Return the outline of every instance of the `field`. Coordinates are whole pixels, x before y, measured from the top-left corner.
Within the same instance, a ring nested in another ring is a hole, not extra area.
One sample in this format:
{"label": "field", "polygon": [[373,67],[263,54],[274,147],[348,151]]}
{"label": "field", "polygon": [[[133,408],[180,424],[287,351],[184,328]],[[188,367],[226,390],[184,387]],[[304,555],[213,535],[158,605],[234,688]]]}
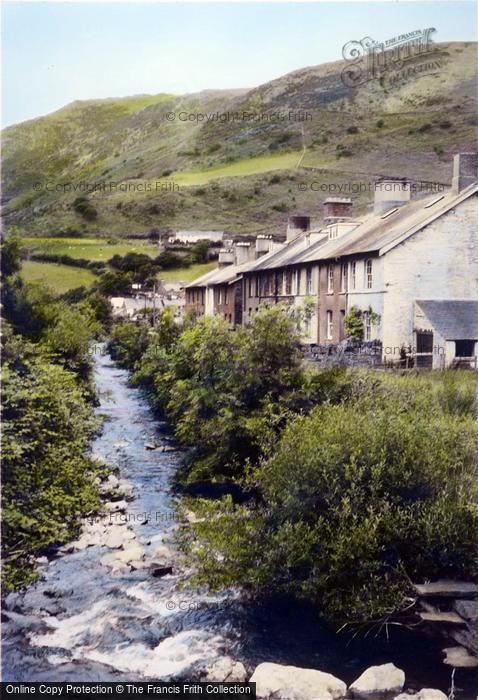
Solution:
{"label": "field", "polygon": [[208,272],[218,266],[216,261],[208,263],[192,265],[188,268],[184,268],[168,270],[159,273],[157,278],[167,283],[177,282],[188,283]]}
{"label": "field", "polygon": [[106,261],[115,255],[123,256],[129,252],[139,252],[154,257],[159,254],[158,247],[150,242],[136,239],[126,239],[118,243],[108,243],[107,239],[95,238],[60,238],[38,237],[26,237],[21,239],[22,245],[28,249],[31,253],[42,254],[67,255],[73,258],[83,258],[92,261]]}
{"label": "field", "polygon": [[[89,287],[98,277],[88,270],[67,265],[32,261],[23,261],[21,275],[25,282],[43,283],[52,288],[56,293],[60,294],[81,286]],[[216,262],[192,265],[188,268],[183,268],[167,270],[158,274],[158,278],[166,283],[180,282],[186,284],[216,267]],[[86,255],[72,254],[72,257],[87,257]],[[124,252],[128,252],[132,248],[126,248]],[[90,258],[96,260],[102,258]]]}
{"label": "field", "polygon": [[78,287],[84,286],[89,287],[97,277],[88,270],[69,266],[31,261],[24,261],[22,265],[21,275],[24,281],[36,283],[43,283],[49,286],[57,293],[61,294]]}

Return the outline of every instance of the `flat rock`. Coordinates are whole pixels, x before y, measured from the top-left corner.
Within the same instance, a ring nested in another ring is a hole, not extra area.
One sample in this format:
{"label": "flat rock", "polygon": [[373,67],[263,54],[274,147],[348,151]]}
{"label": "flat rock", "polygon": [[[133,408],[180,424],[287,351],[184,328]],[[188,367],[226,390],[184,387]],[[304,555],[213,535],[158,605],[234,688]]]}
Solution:
{"label": "flat rock", "polygon": [[466,624],[465,620],[459,615],[455,612],[451,611],[437,611],[435,612],[420,612],[419,615],[422,621],[430,623],[440,624],[455,625],[462,625]]}
{"label": "flat rock", "polygon": [[335,700],[346,697],[347,687],[345,683],[332,675],[317,670],[300,668],[292,666],[285,666],[273,663],[262,663],[255,670],[249,681],[256,683],[257,698],[266,699],[274,698],[281,699],[290,698],[293,692],[303,700],[316,700],[320,698],[324,700]]}
{"label": "flat rock", "polygon": [[107,482],[111,488],[115,489],[118,488],[119,484],[120,483],[118,478],[113,474],[109,474],[108,479],[107,477]]}
{"label": "flat rock", "polygon": [[478,668],[478,658],[472,656],[463,646],[456,646],[442,649],[446,656],[443,663],[458,668]]}
{"label": "flat rock", "polygon": [[144,548],[139,545],[135,545],[121,551],[121,550],[115,552],[116,558],[125,563],[128,563],[137,560],[142,560],[144,556]]}
{"label": "flat rock", "polygon": [[458,600],[454,602],[454,608],[459,615],[465,619],[472,622],[478,622],[478,601],[470,600]]}
{"label": "flat rock", "polygon": [[163,565],[169,565],[174,557],[174,553],[172,549],[165,545],[161,545],[154,549],[152,555],[156,562],[158,566]]}
{"label": "flat rock", "polygon": [[146,568],[147,564],[144,560],[132,560],[132,561],[128,563],[132,571]]}
{"label": "flat rock", "polygon": [[466,582],[449,580],[439,580],[439,581],[423,584],[413,584],[418,596],[429,597],[440,597],[463,598],[473,598],[478,596],[478,585],[470,582]]}
{"label": "flat rock", "polygon": [[478,630],[477,626],[470,624],[470,626],[459,629],[455,628],[450,632],[450,636],[460,645],[464,646],[470,653],[478,657]]}
{"label": "flat rock", "polygon": [[394,700],[448,700],[446,694],[439,690],[426,688],[421,690],[417,693],[413,694],[404,693],[397,696]]}
{"label": "flat rock", "polygon": [[106,502],[103,506],[104,510],[108,513],[126,512],[127,507],[127,503],[123,500],[119,501]]}
{"label": "flat rock", "polygon": [[103,541],[103,544],[107,547],[113,549],[118,549],[125,546],[126,543],[131,542],[131,540],[135,539],[135,535],[133,531],[123,528],[117,531],[114,527],[106,536]]}
{"label": "flat rock", "polygon": [[167,444],[165,444],[161,446],[161,451],[164,452],[177,452],[178,450],[178,448],[176,446]]}
{"label": "flat rock", "polygon": [[247,678],[246,670],[243,664],[234,660],[229,657],[222,657],[211,666],[207,668],[207,674],[205,680],[212,682],[245,682]]}
{"label": "flat rock", "polygon": [[384,694],[399,693],[402,691],[405,681],[405,673],[392,663],[369,667],[350,687],[349,692],[353,697],[366,698]]}

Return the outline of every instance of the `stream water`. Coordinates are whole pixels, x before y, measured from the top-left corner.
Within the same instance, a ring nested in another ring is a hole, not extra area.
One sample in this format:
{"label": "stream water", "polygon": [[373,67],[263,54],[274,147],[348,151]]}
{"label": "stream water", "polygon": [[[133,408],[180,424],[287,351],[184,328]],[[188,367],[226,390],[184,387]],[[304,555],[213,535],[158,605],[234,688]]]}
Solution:
{"label": "stream water", "polygon": [[[91,546],[40,563],[40,579],[22,592],[8,595],[3,612],[3,681],[78,681],[198,679],[202,671],[225,654],[243,662],[249,672],[263,660],[329,671],[349,684],[368,666],[392,661],[405,671],[409,690],[432,687],[448,692],[452,670],[441,663],[441,648],[447,645],[398,628],[392,628],[390,640],[369,635],[366,639],[334,634],[309,608],[286,600],[248,601],[232,590],[219,596],[178,585],[188,578],[186,569],[155,579],[147,568],[132,570],[130,566],[114,572],[100,561],[109,550],[102,546]],[[164,432],[138,390],[127,385],[128,373],[115,367],[108,355],[95,355],[95,378],[101,401],[98,411],[107,416],[102,431],[92,446],[93,452],[120,469],[121,476],[133,486],[134,501],[129,502],[126,517],[147,558],[152,549],[169,541],[176,525],[172,480],[180,460],[180,453],[147,450],[145,444],[164,439]],[[457,700],[475,700],[478,678],[474,672],[457,670],[455,680]]]}

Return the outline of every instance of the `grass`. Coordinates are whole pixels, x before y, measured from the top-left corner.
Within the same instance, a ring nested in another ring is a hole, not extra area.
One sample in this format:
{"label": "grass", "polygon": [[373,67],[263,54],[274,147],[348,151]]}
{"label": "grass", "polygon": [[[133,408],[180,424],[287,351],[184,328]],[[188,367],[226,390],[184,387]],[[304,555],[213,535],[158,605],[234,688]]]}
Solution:
{"label": "grass", "polygon": [[28,237],[21,240],[22,244],[30,249],[34,253],[62,255],[67,255],[74,258],[83,258],[93,261],[106,261],[115,255],[123,256],[129,252],[140,252],[154,257],[159,254],[158,247],[152,243],[135,239],[129,240],[127,239],[117,244],[108,244],[105,239],[95,238],[66,238]]}
{"label": "grass", "polygon": [[88,270],[64,265],[31,261],[24,261],[22,265],[21,276],[25,282],[40,283],[44,283],[53,289],[56,293],[61,294],[78,287],[84,286],[89,287],[97,277]]}
{"label": "grass", "polygon": [[[21,275],[25,282],[42,283],[46,284],[59,294],[81,286],[89,287],[97,277],[88,270],[65,265],[32,261],[23,261]],[[192,265],[192,267],[167,270],[158,274],[158,278],[164,282],[174,282],[189,283],[217,266],[217,261],[208,263]]]}
{"label": "grass", "polygon": [[215,179],[234,177],[243,177],[257,174],[261,174],[276,170],[284,170],[296,168],[301,152],[293,151],[287,153],[272,155],[260,156],[241,160],[226,165],[203,170],[172,173],[170,177],[163,179],[167,182],[173,181],[181,186],[191,186],[204,185]]}
{"label": "grass", "polygon": [[192,265],[188,268],[183,268],[164,271],[158,274],[158,278],[164,282],[177,282],[188,283],[208,272],[212,270],[217,266],[217,262],[215,261],[209,263]]}

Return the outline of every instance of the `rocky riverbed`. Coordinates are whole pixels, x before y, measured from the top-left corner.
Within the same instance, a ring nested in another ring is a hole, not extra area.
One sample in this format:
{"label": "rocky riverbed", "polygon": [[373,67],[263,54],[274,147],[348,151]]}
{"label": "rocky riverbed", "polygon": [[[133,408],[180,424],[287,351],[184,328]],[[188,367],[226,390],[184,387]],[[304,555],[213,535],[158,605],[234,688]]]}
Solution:
{"label": "rocky riverbed", "polygon": [[[442,664],[441,645],[406,630],[392,631],[389,641],[382,637],[354,638],[333,633],[308,607],[286,600],[250,600],[234,589],[217,595],[191,586],[188,562],[182,560],[175,545],[176,528],[189,526],[178,517],[172,482],[181,458],[137,389],[127,386],[128,373],[117,369],[106,355],[96,355],[96,382],[101,398],[99,410],[105,417],[104,429],[92,446],[94,457],[109,464],[112,472],[97,484],[104,498],[101,512],[85,519],[80,538],[62,547],[54,556],[39,559],[40,580],[22,591],[8,595],[3,603],[3,680],[23,681],[174,680],[253,680],[258,684],[259,697],[298,700],[340,698],[352,695],[409,699],[400,693],[414,691],[416,700],[442,700],[451,687],[451,669]],[[459,670],[454,679],[455,700],[475,700],[478,681],[468,670]],[[425,694],[424,688],[436,688],[436,695]]]}

